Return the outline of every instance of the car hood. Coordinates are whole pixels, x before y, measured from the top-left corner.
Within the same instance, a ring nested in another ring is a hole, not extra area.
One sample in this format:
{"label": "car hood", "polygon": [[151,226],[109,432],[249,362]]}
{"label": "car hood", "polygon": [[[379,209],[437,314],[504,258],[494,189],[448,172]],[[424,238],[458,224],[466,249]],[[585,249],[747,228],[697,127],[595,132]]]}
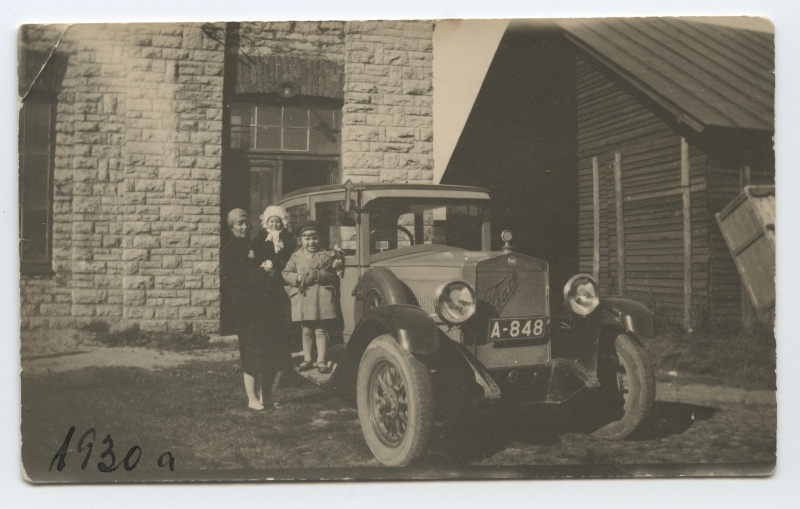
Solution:
{"label": "car hood", "polygon": [[395,267],[462,267],[465,263],[470,261],[474,262],[483,260],[502,254],[498,252],[470,251],[454,248],[449,248],[445,250],[432,249],[428,250],[417,250],[414,248],[394,251],[392,256],[380,257],[380,259],[371,263],[372,266]]}

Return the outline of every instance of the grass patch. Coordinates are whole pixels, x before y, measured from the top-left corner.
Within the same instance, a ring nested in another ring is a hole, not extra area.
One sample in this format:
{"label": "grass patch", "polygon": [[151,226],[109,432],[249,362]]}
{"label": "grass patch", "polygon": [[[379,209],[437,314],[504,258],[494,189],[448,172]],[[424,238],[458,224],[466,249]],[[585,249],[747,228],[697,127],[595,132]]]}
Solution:
{"label": "grass patch", "polygon": [[188,330],[163,332],[151,331],[142,331],[137,324],[120,330],[113,330],[107,322],[101,321],[93,321],[80,329],[88,336],[86,340],[100,345],[114,347],[144,347],[177,352],[213,348],[226,346],[219,343],[211,343],[210,336]]}
{"label": "grass patch", "polygon": [[714,333],[704,330],[690,334],[677,331],[663,333],[651,340],[643,341],[658,371],[677,371],[680,376],[686,375],[695,380],[748,389],[776,390],[776,348],[774,332],[766,327],[757,327],[748,331],[720,333]]}

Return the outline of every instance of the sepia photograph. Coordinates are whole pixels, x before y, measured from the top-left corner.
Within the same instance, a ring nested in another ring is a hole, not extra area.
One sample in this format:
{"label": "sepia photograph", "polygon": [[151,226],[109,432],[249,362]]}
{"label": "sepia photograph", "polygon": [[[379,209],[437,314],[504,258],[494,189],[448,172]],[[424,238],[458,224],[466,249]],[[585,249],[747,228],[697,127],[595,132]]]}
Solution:
{"label": "sepia photograph", "polygon": [[770,477],[777,466],[776,283],[775,25],[756,16],[651,16],[641,17],[27,23],[17,32],[20,435],[21,476],[30,484],[508,480]]}

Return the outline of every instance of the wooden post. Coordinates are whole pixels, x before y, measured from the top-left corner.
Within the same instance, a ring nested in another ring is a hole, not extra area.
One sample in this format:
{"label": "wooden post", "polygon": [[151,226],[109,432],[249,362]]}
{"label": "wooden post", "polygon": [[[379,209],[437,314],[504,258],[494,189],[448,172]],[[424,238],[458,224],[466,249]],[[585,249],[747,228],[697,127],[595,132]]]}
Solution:
{"label": "wooden post", "polygon": [[593,177],[593,256],[592,273],[595,280],[599,285],[600,265],[600,195],[599,172],[599,163],[597,157],[593,157],[592,161]]}
{"label": "wooden post", "polygon": [[616,227],[617,249],[617,267],[618,289],[620,295],[625,295],[625,247],[624,224],[623,187],[622,186],[622,170],[621,153],[617,152],[614,159],[614,175],[616,202]]}
{"label": "wooden post", "polygon": [[740,167],[740,190],[743,190],[745,186],[750,185],[751,181],[751,169],[749,165],[744,166]]}
{"label": "wooden post", "polygon": [[[750,301],[750,297],[744,284],[742,281],[741,288],[741,318],[742,324],[745,330],[750,329],[754,323],[755,311]],[[740,191],[743,191],[744,187],[751,184],[751,170],[750,166],[740,166],[739,185]]]}
{"label": "wooden post", "polygon": [[681,183],[683,203],[683,229],[684,251],[684,326],[690,333],[692,330],[692,232],[690,172],[689,145],[685,138],[681,137]]}

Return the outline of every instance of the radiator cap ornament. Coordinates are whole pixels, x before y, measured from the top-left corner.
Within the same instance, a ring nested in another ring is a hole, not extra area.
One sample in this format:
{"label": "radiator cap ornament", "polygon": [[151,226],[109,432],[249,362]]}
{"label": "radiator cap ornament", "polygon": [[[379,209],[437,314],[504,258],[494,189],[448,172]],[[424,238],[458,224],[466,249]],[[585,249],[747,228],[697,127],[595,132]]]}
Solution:
{"label": "radiator cap ornament", "polygon": [[513,249],[510,242],[513,238],[512,232],[509,230],[504,230],[501,234],[501,240],[503,240],[504,244],[501,249],[504,252],[508,252]]}

